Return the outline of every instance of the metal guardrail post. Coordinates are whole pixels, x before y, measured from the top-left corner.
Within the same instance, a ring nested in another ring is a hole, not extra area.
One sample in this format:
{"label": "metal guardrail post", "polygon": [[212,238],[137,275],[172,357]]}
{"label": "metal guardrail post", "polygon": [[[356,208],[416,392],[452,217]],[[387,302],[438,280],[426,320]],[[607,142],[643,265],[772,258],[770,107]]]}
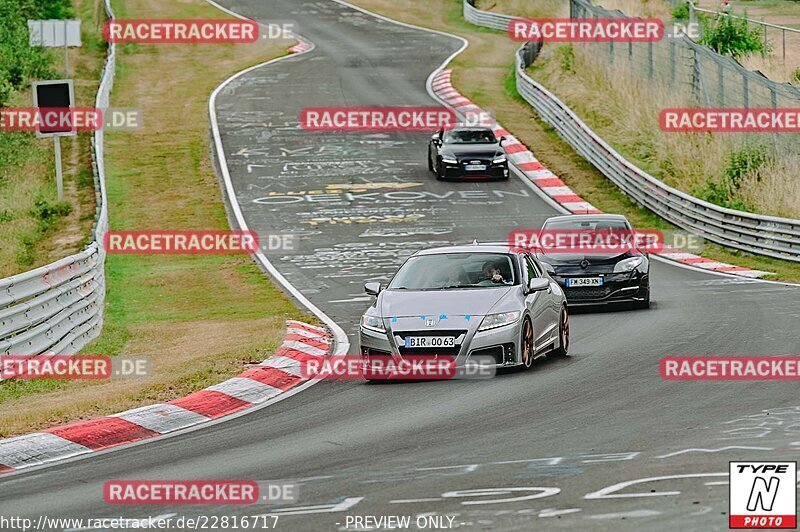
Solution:
{"label": "metal guardrail post", "polygon": [[695,100],[698,104],[702,104],[702,96],[701,92],[700,79],[701,75],[698,54],[697,50],[694,48],[692,48],[692,90]]}

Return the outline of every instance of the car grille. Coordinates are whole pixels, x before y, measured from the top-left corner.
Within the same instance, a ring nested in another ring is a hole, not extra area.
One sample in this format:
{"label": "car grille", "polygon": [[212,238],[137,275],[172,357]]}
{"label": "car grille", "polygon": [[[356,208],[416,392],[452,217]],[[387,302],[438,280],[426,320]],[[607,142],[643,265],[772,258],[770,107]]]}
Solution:
{"label": "car grille", "polygon": [[465,160],[461,160],[460,163],[463,166],[469,165],[473,164],[486,165],[487,169],[491,166],[492,162],[491,160],[480,159],[469,159]]}
{"label": "car grille", "polygon": [[406,348],[400,345],[399,350],[401,356],[424,356],[428,357],[441,356],[446,356],[455,357],[459,354],[460,347],[434,348]]}
{"label": "car grille", "polygon": [[584,287],[582,288],[570,288],[565,291],[568,301],[569,299],[576,300],[583,300],[602,299],[609,295],[611,288],[607,287]]}

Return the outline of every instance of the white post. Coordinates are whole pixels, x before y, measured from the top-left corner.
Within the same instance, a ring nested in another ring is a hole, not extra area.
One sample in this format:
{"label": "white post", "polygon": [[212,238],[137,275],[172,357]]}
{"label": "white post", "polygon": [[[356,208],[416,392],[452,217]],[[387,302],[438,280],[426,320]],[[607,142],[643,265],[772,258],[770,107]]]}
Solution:
{"label": "white post", "polygon": [[63,179],[62,172],[61,149],[60,136],[54,136],[55,154],[56,177],[57,185],[57,198],[59,202],[63,200]]}
{"label": "white post", "polygon": [[68,20],[63,20],[62,28],[63,28],[64,47],[65,53],[65,70],[66,74],[65,78],[69,79],[69,58],[68,35]]}

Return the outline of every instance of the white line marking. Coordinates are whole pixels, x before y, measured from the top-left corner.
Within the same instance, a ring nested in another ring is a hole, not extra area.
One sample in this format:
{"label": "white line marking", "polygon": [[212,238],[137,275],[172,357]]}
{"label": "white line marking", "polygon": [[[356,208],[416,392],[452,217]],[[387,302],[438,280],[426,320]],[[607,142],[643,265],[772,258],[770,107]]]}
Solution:
{"label": "white line marking", "polygon": [[661,515],[661,512],[654,510],[633,510],[633,511],[588,515],[587,518],[599,520],[645,517],[650,517],[658,515]]}
{"label": "white line marking", "polygon": [[648,497],[676,495],[682,493],[679,491],[657,492],[618,494],[614,493],[633,485],[665,480],[712,477],[717,477],[722,476],[726,477],[730,474],[726,472],[724,473],[707,473],[687,474],[671,475],[639,479],[618,483],[588,494],[583,497],[588,500],[599,499],[622,498]]}
{"label": "white line marking", "polygon": [[406,499],[402,499],[390,500],[389,503],[392,504],[419,503],[422,502],[431,502],[444,500],[442,498],[432,497],[433,498],[428,498]]}
{"label": "white line marking", "polygon": [[676,456],[683,454],[694,452],[712,453],[717,452],[722,452],[728,450],[740,449],[743,450],[759,450],[770,451],[774,449],[772,448],[747,446],[727,446],[717,449],[693,448],[686,449],[663,455],[656,457],[661,459]]}

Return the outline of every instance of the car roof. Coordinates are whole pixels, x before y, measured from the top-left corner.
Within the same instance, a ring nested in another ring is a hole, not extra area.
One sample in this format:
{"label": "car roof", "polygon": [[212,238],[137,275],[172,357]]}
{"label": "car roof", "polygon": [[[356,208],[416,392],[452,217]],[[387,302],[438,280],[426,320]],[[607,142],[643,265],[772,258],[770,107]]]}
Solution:
{"label": "car roof", "polygon": [[610,220],[627,221],[627,219],[624,215],[616,214],[607,214],[603,213],[601,214],[577,214],[558,216],[551,217],[546,220],[545,223],[553,221],[562,221],[573,220],[577,221],[586,220]]}
{"label": "car roof", "polygon": [[412,256],[430,255],[452,253],[488,253],[511,254],[515,252],[508,244],[502,243],[494,243],[475,243],[467,245],[460,245],[437,247],[418,251]]}
{"label": "car roof", "polygon": [[492,127],[484,126],[462,126],[456,125],[452,128],[445,130],[448,131],[493,131]]}

